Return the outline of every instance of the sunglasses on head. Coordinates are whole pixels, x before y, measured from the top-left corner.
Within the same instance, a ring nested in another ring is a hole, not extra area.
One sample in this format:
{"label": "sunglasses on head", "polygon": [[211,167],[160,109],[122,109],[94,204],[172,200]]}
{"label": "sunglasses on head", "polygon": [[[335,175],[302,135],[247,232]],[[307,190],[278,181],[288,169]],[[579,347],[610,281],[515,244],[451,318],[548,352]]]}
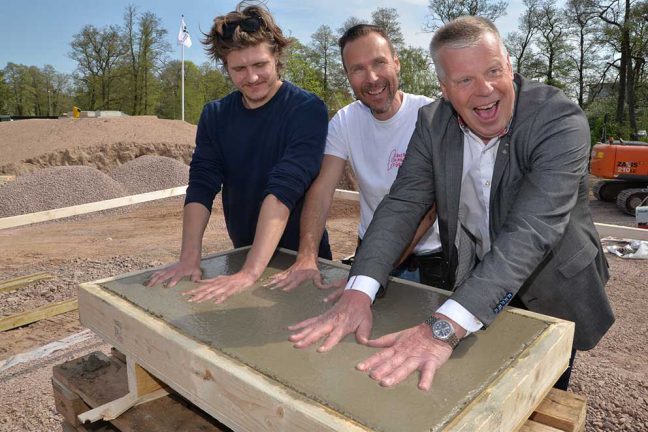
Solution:
{"label": "sunglasses on head", "polygon": [[251,16],[237,21],[224,24],[222,28],[222,39],[227,40],[231,39],[237,27],[240,27],[241,30],[247,33],[253,33],[259,30],[263,24],[263,20],[261,16],[255,14]]}

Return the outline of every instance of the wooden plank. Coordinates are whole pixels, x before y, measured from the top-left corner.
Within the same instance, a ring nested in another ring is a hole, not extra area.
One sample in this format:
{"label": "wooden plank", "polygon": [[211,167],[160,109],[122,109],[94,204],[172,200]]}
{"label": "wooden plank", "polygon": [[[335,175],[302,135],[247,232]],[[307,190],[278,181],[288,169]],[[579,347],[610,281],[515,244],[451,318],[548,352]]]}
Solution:
{"label": "wooden plank", "polygon": [[334,199],[340,199],[354,201],[359,201],[359,193],[356,191],[346,190],[340,189],[336,189],[334,193]]}
{"label": "wooden plank", "polygon": [[13,181],[17,178],[16,177],[15,175],[0,175],[0,186],[1,186],[6,183]]}
{"label": "wooden plank", "polygon": [[64,420],[61,425],[62,432],[122,432],[116,428],[109,423],[105,422],[99,422],[94,424],[73,426]]}
{"label": "wooden plank", "polygon": [[601,238],[608,237],[610,236],[620,238],[648,241],[648,229],[637,228],[614,225],[610,224],[598,223],[594,223],[595,226]]}
{"label": "wooden plank", "polygon": [[3,331],[26,325],[34,322],[74,310],[78,308],[78,299],[71,299],[68,300],[41,307],[34,310],[28,311],[5,317],[0,318],[0,331]]}
{"label": "wooden plank", "polygon": [[127,357],[127,373],[129,389],[129,392],[139,396],[154,392],[165,387],[158,379],[154,377],[132,359],[133,358]]}
{"label": "wooden plank", "polygon": [[517,432],[562,432],[561,430],[532,420],[527,420],[523,425]]}
{"label": "wooden plank", "polygon": [[94,423],[102,420],[109,421],[116,419],[129,409],[163,397],[169,394],[166,390],[162,389],[155,390],[157,391],[140,396],[130,392],[120,398],[111,401],[80,414],[77,417],[80,423],[84,424],[87,422]]}
{"label": "wooden plank", "polygon": [[[118,280],[121,286],[132,288],[127,284],[121,285],[123,276],[80,285],[79,293],[81,322],[127,355],[132,356],[150,372],[205,411],[235,430],[365,430],[369,429],[344,415],[289,389],[282,384],[182,333],[162,320],[105,289],[100,284]],[[548,390],[567,366],[573,335],[573,323],[536,314],[526,311],[510,310],[506,313],[518,314],[544,322],[546,331],[528,344],[512,364],[498,372],[497,379],[475,397],[468,405],[448,414],[449,421],[442,430],[456,431],[510,431],[520,427],[545,395],[540,389]],[[413,283],[424,290],[440,291]]]}
{"label": "wooden plank", "polygon": [[62,415],[66,422],[75,428],[79,426],[80,424],[77,418],[77,415],[90,409],[90,407],[76,394],[68,389],[55,378],[52,378],[53,396],[54,394],[55,407],[60,415]]}
{"label": "wooden plank", "polygon": [[54,279],[54,276],[45,272],[41,272],[32,274],[20,276],[15,278],[0,281],[0,292],[7,292],[15,290],[23,287],[31,283],[39,281],[48,280]]}
{"label": "wooden plank", "polygon": [[496,430],[503,431],[517,430],[524,424],[546,393],[538,393],[537,389],[543,388],[550,389],[567,367],[569,359],[564,354],[571,351],[574,323],[564,321],[525,310],[509,308],[509,312],[518,315],[541,318],[547,321],[553,331],[544,333],[519,358],[514,368],[508,368],[492,386],[490,390],[480,395],[449,425],[448,430],[467,432],[480,431],[487,432]]}
{"label": "wooden plank", "polygon": [[[53,376],[56,381],[83,400],[90,407],[96,407],[122,396],[128,392],[126,368],[124,363],[113,357],[106,357],[102,352],[95,352],[53,367]],[[145,431],[168,432],[227,432],[227,428],[176,395],[169,395],[148,403],[134,407],[110,422],[122,432],[138,432]],[[95,425],[85,424],[86,429]]]}
{"label": "wooden plank", "polygon": [[538,422],[566,432],[579,432],[584,430],[585,426],[587,399],[583,396],[556,389],[552,389],[530,416],[531,419]]}
{"label": "wooden plank", "polygon": [[8,217],[0,219],[0,229],[11,228],[78,215],[136,204],[176,196],[185,194],[187,186],[182,186],[164,190],[156,191],[135,195],[79,205],[27,214]]}

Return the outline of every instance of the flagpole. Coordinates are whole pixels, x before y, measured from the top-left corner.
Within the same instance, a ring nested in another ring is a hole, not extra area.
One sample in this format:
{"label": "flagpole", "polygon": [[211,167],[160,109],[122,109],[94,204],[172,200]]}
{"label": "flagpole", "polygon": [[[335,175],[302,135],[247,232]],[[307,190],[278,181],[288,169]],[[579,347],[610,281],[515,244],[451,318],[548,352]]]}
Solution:
{"label": "flagpole", "polygon": [[182,121],[184,121],[185,117],[185,112],[184,91],[184,86],[185,86],[184,82],[185,78],[184,59],[184,51],[185,47],[183,43],[182,45],[182,68],[181,77],[182,75],[181,81],[182,79],[181,88],[181,92],[182,114]]}
{"label": "flagpole", "polygon": [[[182,54],[181,81],[182,81],[181,86],[181,98],[182,110],[181,108],[182,116],[182,120],[183,122],[185,118],[185,114],[184,91],[184,72],[185,74],[184,65],[184,53],[185,45],[183,42],[182,47]],[[184,18],[184,15],[182,15],[182,18]]]}

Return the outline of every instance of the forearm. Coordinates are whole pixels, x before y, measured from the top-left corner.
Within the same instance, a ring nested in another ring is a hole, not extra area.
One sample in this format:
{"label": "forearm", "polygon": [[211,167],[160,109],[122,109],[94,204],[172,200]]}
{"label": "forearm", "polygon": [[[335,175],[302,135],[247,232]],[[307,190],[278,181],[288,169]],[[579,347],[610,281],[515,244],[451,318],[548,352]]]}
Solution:
{"label": "forearm", "polygon": [[436,206],[433,206],[426,214],[421,221],[414,235],[414,237],[408,246],[403,252],[399,258],[396,266],[400,265],[413,251],[416,246],[422,238],[433,225],[436,220]]}
{"label": "forearm", "polygon": [[289,209],[273,195],[267,195],[262,204],[258,220],[253,244],[241,271],[252,275],[255,279],[259,278],[267,266],[284,232],[290,213]]}
{"label": "forearm", "polygon": [[209,210],[203,205],[199,203],[193,202],[185,205],[183,212],[183,230],[180,260],[187,262],[199,262],[201,257],[203,235],[209,220],[210,214]]}
{"label": "forearm", "polygon": [[329,211],[332,203],[336,185],[337,185],[343,172],[346,161],[340,158],[329,155],[325,155],[319,174],[307,192],[300,222],[300,242],[298,254],[298,259],[317,261],[319,246],[324,230]]}
{"label": "forearm", "polygon": [[319,246],[325,227],[328,214],[333,198],[333,193],[318,193],[318,191],[309,191],[302,213],[300,224],[300,239],[298,255],[299,259],[307,259],[316,261],[318,256]]}

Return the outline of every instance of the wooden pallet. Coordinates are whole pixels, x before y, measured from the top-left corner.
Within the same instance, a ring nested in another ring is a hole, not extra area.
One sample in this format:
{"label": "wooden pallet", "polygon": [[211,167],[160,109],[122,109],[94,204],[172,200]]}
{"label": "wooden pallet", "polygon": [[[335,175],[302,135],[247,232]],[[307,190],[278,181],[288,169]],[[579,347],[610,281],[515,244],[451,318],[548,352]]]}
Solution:
{"label": "wooden pallet", "polygon": [[[92,409],[122,397],[128,393],[127,363],[124,356],[117,351],[109,357],[100,352],[95,352],[54,367],[52,381],[56,409],[64,418],[63,430],[69,432],[99,431],[104,432],[133,432],[148,431],[171,432],[182,431],[227,432],[231,430],[191,404],[176,393],[136,406],[109,422],[104,421],[83,425],[78,421],[78,416]],[[584,432],[586,406],[586,399],[582,396],[560,390],[552,389],[530,417],[518,431],[523,432]],[[147,375],[142,375],[141,379],[147,381]]]}
{"label": "wooden pallet", "polygon": [[[178,395],[174,393],[133,407],[109,422],[102,421],[82,424],[78,419],[79,415],[123,397],[129,393],[128,372],[128,364],[115,355],[108,357],[99,351],[53,367],[52,381],[56,410],[63,416],[67,429],[74,431],[93,430],[97,427],[125,432],[157,431],[162,432],[187,431],[220,432],[229,430],[195,407]],[[139,381],[142,391],[150,391],[159,388],[159,383],[149,377],[143,370],[139,370]]]}

